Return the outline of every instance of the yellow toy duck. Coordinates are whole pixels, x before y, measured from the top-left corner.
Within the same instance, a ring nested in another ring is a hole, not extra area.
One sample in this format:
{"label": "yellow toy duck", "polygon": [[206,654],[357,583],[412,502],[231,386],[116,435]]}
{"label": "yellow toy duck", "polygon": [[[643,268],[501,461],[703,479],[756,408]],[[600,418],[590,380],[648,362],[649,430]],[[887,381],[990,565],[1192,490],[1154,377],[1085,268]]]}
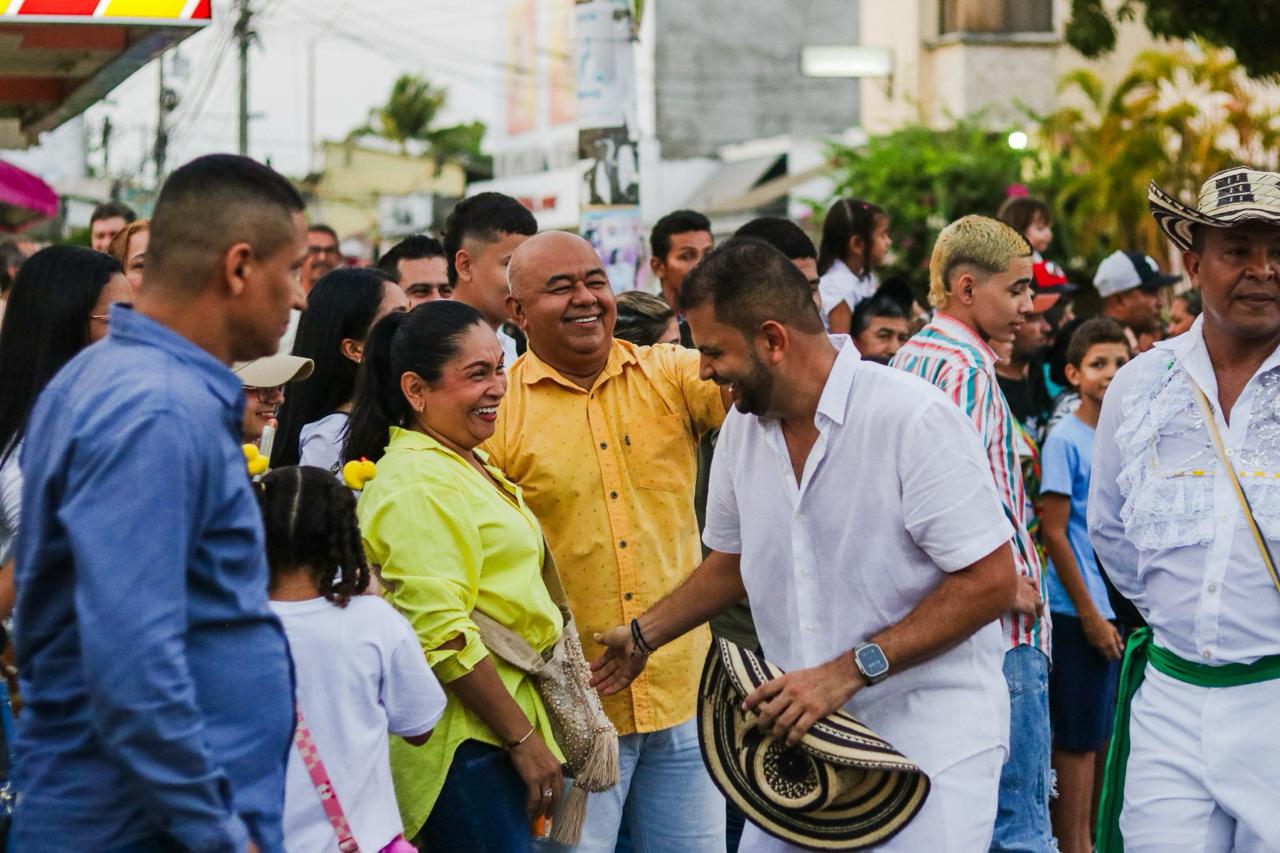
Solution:
{"label": "yellow toy duck", "polygon": [[253,444],[247,443],[242,445],[242,449],[246,460],[248,472],[251,478],[256,477],[266,472],[269,466],[269,458],[261,454],[258,447]]}
{"label": "yellow toy duck", "polygon": [[342,468],[343,478],[346,485],[353,490],[358,491],[362,490],[365,484],[376,476],[376,464],[363,456],[361,459],[348,461]]}

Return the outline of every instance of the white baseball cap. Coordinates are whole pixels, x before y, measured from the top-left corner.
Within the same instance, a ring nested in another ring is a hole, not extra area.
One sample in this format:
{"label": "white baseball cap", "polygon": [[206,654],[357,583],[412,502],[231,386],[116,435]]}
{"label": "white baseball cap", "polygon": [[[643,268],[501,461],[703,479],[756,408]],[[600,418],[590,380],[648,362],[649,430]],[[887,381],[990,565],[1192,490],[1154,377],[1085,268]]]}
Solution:
{"label": "white baseball cap", "polygon": [[238,362],[232,366],[232,370],[240,379],[243,386],[250,388],[275,388],[291,382],[308,378],[314,370],[314,363],[311,359],[285,354],[279,354],[244,362]]}
{"label": "white baseball cap", "polygon": [[1117,250],[1103,260],[1099,265],[1093,281],[1100,296],[1104,298],[1139,287],[1150,291],[1154,291],[1182,280],[1180,276],[1161,273],[1156,262],[1152,257],[1136,252]]}

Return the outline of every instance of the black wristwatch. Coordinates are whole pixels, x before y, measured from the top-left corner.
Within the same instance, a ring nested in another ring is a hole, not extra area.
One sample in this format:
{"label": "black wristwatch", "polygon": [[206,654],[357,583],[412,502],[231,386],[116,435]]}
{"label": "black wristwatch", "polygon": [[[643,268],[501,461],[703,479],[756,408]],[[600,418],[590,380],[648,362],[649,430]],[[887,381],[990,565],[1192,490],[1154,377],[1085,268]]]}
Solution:
{"label": "black wristwatch", "polygon": [[873,685],[881,681],[889,675],[890,665],[888,660],[880,646],[874,643],[865,643],[854,648],[853,653],[856,666],[868,683]]}

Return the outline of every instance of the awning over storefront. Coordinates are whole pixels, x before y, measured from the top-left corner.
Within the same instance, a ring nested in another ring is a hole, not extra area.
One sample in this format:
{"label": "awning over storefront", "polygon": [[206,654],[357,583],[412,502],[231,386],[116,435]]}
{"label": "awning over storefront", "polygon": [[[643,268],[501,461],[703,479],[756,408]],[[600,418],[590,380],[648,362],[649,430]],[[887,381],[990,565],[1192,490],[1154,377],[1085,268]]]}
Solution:
{"label": "awning over storefront", "polygon": [[718,208],[725,203],[744,195],[763,182],[786,174],[786,155],[780,153],[725,162],[691,195],[684,206],[692,210],[706,211]]}
{"label": "awning over storefront", "polygon": [[740,195],[724,198],[703,208],[702,212],[712,217],[757,211],[788,196],[794,190],[827,174],[831,171],[830,167],[824,164],[793,174],[787,174],[761,182]]}
{"label": "awning over storefront", "polygon": [[57,213],[58,199],[56,192],[40,178],[0,159],[0,231],[15,231],[41,220],[52,217]]}
{"label": "awning over storefront", "polygon": [[22,147],[35,141],[41,132],[51,130],[107,95],[112,89],[161,52],[205,26],[210,20],[210,0],[0,0],[0,147]]}

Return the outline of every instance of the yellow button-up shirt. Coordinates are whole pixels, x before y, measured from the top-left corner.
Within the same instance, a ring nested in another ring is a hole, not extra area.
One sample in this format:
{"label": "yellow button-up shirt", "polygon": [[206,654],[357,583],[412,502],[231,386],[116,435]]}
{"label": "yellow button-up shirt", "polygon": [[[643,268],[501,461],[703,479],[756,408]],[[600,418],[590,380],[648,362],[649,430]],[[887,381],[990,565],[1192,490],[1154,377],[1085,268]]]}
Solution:
{"label": "yellow button-up shirt", "polygon": [[[546,651],[560,637],[563,621],[541,578],[544,545],[539,523],[515,487],[496,468],[488,468],[509,495],[505,497],[478,471],[451,450],[423,433],[392,427],[386,454],[378,463],[377,476],[366,485],[356,509],[369,562],[379,565],[386,599],[410,621],[422,644],[428,662],[447,690],[447,707],[427,744],[415,748],[399,738],[390,739],[390,758],[394,784],[407,837],[415,836],[432,810],[459,744],[470,739],[501,746],[503,740],[449,690],[449,683],[467,674],[488,654],[470,614],[477,609],[522,636],[535,650]],[[559,756],[543,701],[526,673],[493,656],[499,678],[554,752]],[[441,644],[460,635],[466,641],[463,649],[440,648]]]}
{"label": "yellow button-up shirt", "polygon": [[[493,463],[522,488],[524,497],[539,519],[557,563],[588,660],[603,652],[592,635],[637,617],[685,579],[702,560],[694,504],[697,442],[704,432],[720,425],[726,412],[717,385],[699,378],[699,353],[669,345],[641,347],[616,339],[605,368],[589,392],[565,378],[530,351],[511,368],[508,394],[500,406],[495,435],[484,445]],[[628,690],[603,700],[607,715],[622,734],[663,730],[692,718],[695,712],[699,677],[710,639],[704,626],[658,650]]]}

